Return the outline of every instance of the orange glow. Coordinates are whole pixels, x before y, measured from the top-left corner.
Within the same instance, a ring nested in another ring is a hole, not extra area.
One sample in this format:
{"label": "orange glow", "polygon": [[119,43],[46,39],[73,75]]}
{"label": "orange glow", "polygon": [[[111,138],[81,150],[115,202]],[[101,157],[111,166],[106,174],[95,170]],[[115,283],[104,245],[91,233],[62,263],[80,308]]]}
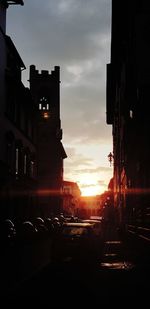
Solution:
{"label": "orange glow", "polygon": [[43,118],[47,119],[48,117],[49,119],[49,113],[48,112],[44,112],[43,114]]}
{"label": "orange glow", "polygon": [[52,189],[54,190],[50,189],[40,189],[42,190],[38,190],[37,193],[36,191],[37,195],[44,196],[57,196],[55,195],[59,196],[57,195],[62,195],[62,192],[60,190]]}
{"label": "orange glow", "polygon": [[[39,189],[41,190],[32,191],[31,189],[30,194],[34,195],[45,196],[59,196],[61,195],[62,197],[62,191],[57,189]],[[27,196],[29,193],[28,189],[27,191],[23,190],[13,190],[11,193],[11,195],[12,197]],[[1,192],[0,195],[1,196],[2,196],[6,193]]]}
{"label": "orange glow", "polygon": [[[135,195],[138,194],[136,195],[141,194],[150,194],[150,188],[129,188],[122,190],[127,194],[133,194]],[[117,190],[113,193],[115,193],[119,192],[119,188],[117,192]]]}
{"label": "orange glow", "polygon": [[[104,187],[97,184],[85,184],[77,182],[81,191],[81,195],[84,196],[92,196],[99,195],[103,193],[104,193],[105,189]],[[54,189],[40,189],[35,191],[33,191],[31,189],[30,194],[44,196],[58,196],[63,194],[62,190]],[[134,188],[130,189],[126,189],[125,192],[126,194],[141,195],[143,196],[145,193],[145,195],[150,194],[150,188]],[[23,190],[12,190],[11,192],[11,196],[25,196],[29,194],[29,191]],[[0,196],[3,197],[3,194],[5,197],[5,192],[0,192]],[[113,193],[117,193],[117,191]]]}

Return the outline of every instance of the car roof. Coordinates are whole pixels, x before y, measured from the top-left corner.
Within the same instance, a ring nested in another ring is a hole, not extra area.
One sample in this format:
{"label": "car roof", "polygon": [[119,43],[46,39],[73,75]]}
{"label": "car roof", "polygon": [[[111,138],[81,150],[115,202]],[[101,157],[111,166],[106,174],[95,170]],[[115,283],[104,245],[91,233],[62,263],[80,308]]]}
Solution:
{"label": "car roof", "polygon": [[102,216],[90,216],[90,219],[93,220],[102,220]]}
{"label": "car roof", "polygon": [[62,225],[65,227],[89,227],[92,225],[90,223],[86,222],[66,222]]}
{"label": "car roof", "polygon": [[101,223],[100,220],[92,219],[87,219],[83,220],[83,223]]}

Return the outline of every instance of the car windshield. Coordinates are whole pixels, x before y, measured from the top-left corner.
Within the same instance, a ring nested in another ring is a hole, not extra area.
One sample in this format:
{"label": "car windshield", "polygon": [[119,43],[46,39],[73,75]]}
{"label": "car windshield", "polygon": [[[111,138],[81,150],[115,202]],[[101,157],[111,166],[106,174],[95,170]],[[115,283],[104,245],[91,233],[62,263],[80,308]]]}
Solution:
{"label": "car windshield", "polygon": [[84,227],[64,227],[63,231],[62,232],[63,235],[71,236],[75,236],[86,235],[88,234],[88,230]]}

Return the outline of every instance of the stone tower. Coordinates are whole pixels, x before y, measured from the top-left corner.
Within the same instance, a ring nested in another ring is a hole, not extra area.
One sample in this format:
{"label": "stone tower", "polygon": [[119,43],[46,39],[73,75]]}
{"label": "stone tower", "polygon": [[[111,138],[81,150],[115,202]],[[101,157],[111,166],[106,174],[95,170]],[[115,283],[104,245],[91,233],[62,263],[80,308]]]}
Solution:
{"label": "stone tower", "polygon": [[61,142],[62,137],[62,133],[60,117],[60,70],[59,66],[55,66],[54,70],[50,74],[47,70],[38,71],[34,65],[30,65],[30,76],[29,80],[32,97],[35,103],[36,116],[36,128],[35,128],[37,152],[37,164],[38,192],[40,213],[44,216],[48,216],[52,213],[55,214],[59,214],[62,209],[62,200],[63,170],[63,159],[67,157],[65,151]]}

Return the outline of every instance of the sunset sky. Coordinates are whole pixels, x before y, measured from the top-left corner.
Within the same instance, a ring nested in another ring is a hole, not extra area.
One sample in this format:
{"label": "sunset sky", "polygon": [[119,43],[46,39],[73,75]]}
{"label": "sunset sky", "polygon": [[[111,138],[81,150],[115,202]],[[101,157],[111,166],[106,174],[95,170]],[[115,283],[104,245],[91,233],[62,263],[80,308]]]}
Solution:
{"label": "sunset sky", "polygon": [[23,83],[29,87],[28,81],[29,67],[33,63],[39,71],[43,69],[51,71],[56,66],[60,66],[60,80],[61,78],[60,90],[61,126],[63,130],[63,137],[62,142],[68,157],[64,161],[64,180],[77,182],[81,190],[83,195],[100,194],[106,190],[113,171],[109,164],[108,157],[109,152],[112,151],[112,127],[106,124],[106,64],[110,62],[111,15],[111,0],[24,0],[24,6],[10,6],[7,12],[7,25],[6,32],[12,39],[27,69],[23,73]]}

